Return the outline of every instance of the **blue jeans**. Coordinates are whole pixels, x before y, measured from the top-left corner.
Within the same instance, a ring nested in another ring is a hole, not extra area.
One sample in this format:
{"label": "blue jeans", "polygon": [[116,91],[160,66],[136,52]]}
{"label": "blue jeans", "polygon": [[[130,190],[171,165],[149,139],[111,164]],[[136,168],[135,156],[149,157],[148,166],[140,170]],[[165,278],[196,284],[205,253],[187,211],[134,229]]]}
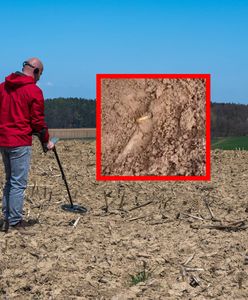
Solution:
{"label": "blue jeans", "polygon": [[2,155],[4,166],[5,167],[6,181],[3,193],[2,210],[5,220],[9,221],[9,225],[14,225],[22,220],[23,207],[24,199],[24,192],[27,186],[27,181],[29,169],[31,154],[31,146],[24,146],[22,147],[0,147],[0,151]]}

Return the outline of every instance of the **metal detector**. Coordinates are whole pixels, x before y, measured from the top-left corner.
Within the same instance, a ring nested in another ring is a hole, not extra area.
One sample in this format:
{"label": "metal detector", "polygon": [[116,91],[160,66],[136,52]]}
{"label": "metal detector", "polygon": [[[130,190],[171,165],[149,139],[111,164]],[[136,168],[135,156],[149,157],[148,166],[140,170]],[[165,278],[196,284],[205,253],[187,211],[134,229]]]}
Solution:
{"label": "metal detector", "polygon": [[[61,207],[63,210],[76,213],[86,213],[87,211],[87,209],[85,207],[74,204],[73,203],[72,199],[68,185],[63,169],[58,155],[56,149],[56,148],[54,145],[53,151],[54,153],[58,164],[61,172],[62,178],[64,181],[66,187],[70,202],[70,204],[63,204]],[[59,139],[57,138],[52,138],[51,141],[55,144],[57,143]]]}
{"label": "metal detector", "polygon": [[[63,169],[58,155],[56,149],[55,145],[53,149],[52,149],[54,153],[58,164],[60,169],[62,178],[64,181],[66,187],[70,202],[70,204],[64,204],[60,207],[64,210],[69,212],[78,213],[82,214],[87,212],[87,209],[84,207],[79,205],[73,204],[72,198],[70,192],[68,185]],[[38,137],[40,141],[44,152],[46,153],[48,150],[46,144],[41,141],[41,139],[40,134],[36,133],[33,134],[37,136],[39,136]],[[53,137],[52,139],[51,137],[51,142],[53,142],[54,146],[59,140],[59,138]]]}

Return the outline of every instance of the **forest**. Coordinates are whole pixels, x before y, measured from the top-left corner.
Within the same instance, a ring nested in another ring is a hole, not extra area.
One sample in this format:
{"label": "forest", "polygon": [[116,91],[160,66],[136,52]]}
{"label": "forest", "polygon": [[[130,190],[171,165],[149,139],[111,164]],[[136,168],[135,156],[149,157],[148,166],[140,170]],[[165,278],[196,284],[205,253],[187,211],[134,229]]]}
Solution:
{"label": "forest", "polygon": [[[54,99],[47,99],[45,102],[45,110],[46,120],[49,128],[96,128],[96,101],[92,99],[76,98],[56,98]],[[211,137],[243,136],[248,135],[248,105],[231,103],[213,103],[211,105]]]}
{"label": "forest", "polygon": [[211,103],[211,137],[217,137],[240,136],[244,136],[248,135],[248,105],[231,103]]}
{"label": "forest", "polygon": [[49,128],[96,128],[96,122],[95,118],[96,112],[95,100],[86,99],[80,98],[56,98],[50,99],[45,100],[45,111],[46,121]]}

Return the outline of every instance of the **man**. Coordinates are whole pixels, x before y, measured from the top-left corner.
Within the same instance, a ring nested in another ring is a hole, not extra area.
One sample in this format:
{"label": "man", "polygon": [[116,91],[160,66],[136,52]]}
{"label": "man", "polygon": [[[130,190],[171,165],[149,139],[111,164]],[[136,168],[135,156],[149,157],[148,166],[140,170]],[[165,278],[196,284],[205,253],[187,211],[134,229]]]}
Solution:
{"label": "man", "polygon": [[30,226],[32,222],[27,222],[23,220],[23,212],[24,192],[26,188],[30,162],[32,139],[32,134],[37,132],[42,143],[45,144],[48,150],[53,149],[54,145],[49,139],[49,135],[47,126],[44,120],[44,98],[41,90],[36,84],[43,72],[43,63],[37,58],[31,58],[23,63],[22,72],[13,73],[6,77],[4,82],[0,84],[0,151],[2,155],[6,176],[6,181],[3,193],[2,209],[4,217],[4,221],[1,227],[1,231],[8,231],[8,229],[18,229],[26,226]]}

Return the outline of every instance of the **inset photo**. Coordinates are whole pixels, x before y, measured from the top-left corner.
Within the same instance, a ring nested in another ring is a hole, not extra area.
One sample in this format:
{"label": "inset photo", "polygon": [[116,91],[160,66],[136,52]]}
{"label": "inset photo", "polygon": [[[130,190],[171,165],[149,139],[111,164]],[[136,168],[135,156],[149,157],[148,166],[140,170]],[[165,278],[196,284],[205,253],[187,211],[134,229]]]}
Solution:
{"label": "inset photo", "polygon": [[108,74],[98,74],[97,79],[97,138],[96,179],[101,180],[210,180],[210,74]]}

